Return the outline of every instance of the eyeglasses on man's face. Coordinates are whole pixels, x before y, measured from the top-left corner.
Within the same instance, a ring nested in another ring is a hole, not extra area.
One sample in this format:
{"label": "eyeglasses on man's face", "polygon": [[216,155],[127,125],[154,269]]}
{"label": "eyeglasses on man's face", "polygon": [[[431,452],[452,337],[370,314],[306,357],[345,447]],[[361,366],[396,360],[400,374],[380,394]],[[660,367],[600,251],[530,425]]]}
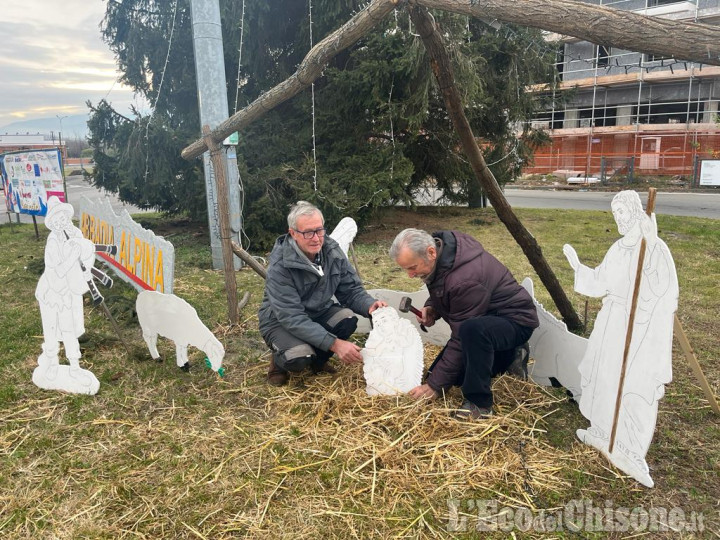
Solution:
{"label": "eyeglasses on man's face", "polygon": [[316,234],[318,238],[322,238],[325,236],[326,228],[319,228],[314,230],[302,231],[295,229],[293,229],[296,233],[301,234],[304,239],[312,239]]}

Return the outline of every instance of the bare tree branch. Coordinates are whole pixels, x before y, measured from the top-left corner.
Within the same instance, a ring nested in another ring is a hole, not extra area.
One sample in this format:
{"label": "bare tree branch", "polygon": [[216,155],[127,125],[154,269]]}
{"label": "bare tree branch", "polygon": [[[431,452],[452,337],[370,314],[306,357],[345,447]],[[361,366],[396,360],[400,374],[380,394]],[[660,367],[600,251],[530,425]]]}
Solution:
{"label": "bare tree branch", "polygon": [[583,328],[579,318],[553,271],[547,262],[537,241],[517,217],[502,192],[494,176],[486,164],[464,112],[461,98],[455,82],[451,62],[442,37],[425,8],[411,3],[408,10],[430,58],[431,67],[436,78],[450,117],[475,174],[491,202],[496,213],[523,251],[551,296],[569,329],[578,330]]}

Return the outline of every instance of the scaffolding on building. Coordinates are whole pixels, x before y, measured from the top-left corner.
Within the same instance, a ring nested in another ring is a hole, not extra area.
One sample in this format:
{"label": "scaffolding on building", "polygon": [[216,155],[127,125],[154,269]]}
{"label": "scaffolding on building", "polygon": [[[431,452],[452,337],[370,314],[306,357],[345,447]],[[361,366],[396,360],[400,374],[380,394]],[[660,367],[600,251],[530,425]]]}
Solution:
{"label": "scaffolding on building", "polygon": [[[536,150],[533,163],[524,169],[525,173],[571,173],[579,176],[612,175],[623,168],[638,174],[692,175],[699,159],[720,157],[720,125],[718,117],[718,102],[720,98],[720,67],[702,65],[673,58],[659,57],[562,38],[563,45],[556,65],[563,79],[557,90],[562,91],[574,89],[574,94],[565,109],[544,111],[535,118],[534,127],[547,129],[552,142]],[[720,9],[714,5],[711,10],[706,0],[702,10],[698,0],[680,2],[665,0],[585,0],[586,2],[658,16],[674,16],[693,21],[715,22],[720,15]]]}

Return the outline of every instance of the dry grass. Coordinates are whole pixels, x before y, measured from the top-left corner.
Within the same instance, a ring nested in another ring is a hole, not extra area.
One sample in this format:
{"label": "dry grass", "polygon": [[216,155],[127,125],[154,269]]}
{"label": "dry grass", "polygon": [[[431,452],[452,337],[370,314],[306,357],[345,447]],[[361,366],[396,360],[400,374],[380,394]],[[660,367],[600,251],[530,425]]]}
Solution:
{"label": "dry grass", "polygon": [[[87,341],[82,362],[96,373],[102,385],[97,397],[77,396],[41,391],[29,381],[41,343],[39,316],[31,299],[37,276],[23,269],[42,253],[42,243],[29,243],[31,226],[12,234],[0,227],[0,275],[4,279],[2,325],[7,332],[0,348],[0,537],[5,538],[282,538],[454,537],[453,520],[465,518],[470,538],[478,521],[473,499],[493,499],[512,508],[555,511],[573,499],[588,498],[601,506],[606,499],[625,507],[677,506],[705,514],[705,537],[717,524],[718,422],[677,355],[675,381],[662,403],[656,438],[648,456],[657,488],[649,491],[616,471],[591,449],[574,441],[574,430],[587,424],[561,392],[503,376],[493,382],[498,415],[482,422],[460,422],[448,415],[462,400],[456,389],[435,403],[414,402],[405,397],[367,397],[360,366],[342,367],[337,376],[294,376],[287,387],[271,388],[264,381],[268,353],[258,334],[256,314],[263,281],[247,269],[237,275],[240,288],[254,292],[238,327],[226,326],[222,275],[194,263],[206,257],[203,238],[178,234],[173,240],[178,247],[176,293],[188,299],[227,347],[224,379],[201,367],[203,354],[191,351],[192,372],[184,374],[175,367],[172,343],[160,341],[164,364],[128,358],[99,314],[86,309]],[[518,277],[532,272],[493,215],[453,210],[395,214],[359,238],[357,250],[367,287],[385,286],[413,291],[418,286],[392,267],[384,254],[397,229],[415,224],[430,228],[451,227],[470,231],[512,268]],[[711,324],[717,312],[717,294],[696,264],[713,271],[720,265],[720,252],[692,264],[685,251],[717,241],[702,220],[672,221],[664,223],[684,239],[670,241],[684,288],[680,313],[712,385],[717,389],[720,369],[708,361],[720,352]],[[553,229],[560,223],[585,259],[601,256],[616,233],[605,231],[602,214],[527,212],[521,215],[543,246],[564,284],[571,278],[554,252],[563,241]],[[142,344],[136,322],[129,317],[123,322],[125,335],[136,345]],[[546,537],[544,532],[515,532],[518,537]],[[426,347],[426,364],[438,353],[436,348]],[[459,501],[459,515],[454,514],[453,500]],[[566,531],[555,536],[577,536]]]}

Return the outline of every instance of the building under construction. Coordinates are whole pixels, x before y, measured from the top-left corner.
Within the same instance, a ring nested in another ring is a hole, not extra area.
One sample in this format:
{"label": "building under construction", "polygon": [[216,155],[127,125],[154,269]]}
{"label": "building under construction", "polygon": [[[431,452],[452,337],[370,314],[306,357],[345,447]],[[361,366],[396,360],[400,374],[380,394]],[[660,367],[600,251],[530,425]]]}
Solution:
{"label": "building under construction", "polygon": [[[571,37],[549,36],[552,40],[560,40],[557,66],[562,81],[557,91],[570,91],[564,105],[537,115],[534,125],[548,130],[552,143],[537,149],[533,165],[525,169],[526,173],[553,173],[566,176],[594,176],[608,179],[614,176],[641,175],[676,175],[693,176],[700,160],[720,157],[720,120],[718,116],[718,101],[720,97],[720,68],[679,59],[639,53],[581,41]],[[672,0],[583,0],[588,3],[626,10],[646,15],[707,24],[720,24],[720,0],[676,1]]]}

